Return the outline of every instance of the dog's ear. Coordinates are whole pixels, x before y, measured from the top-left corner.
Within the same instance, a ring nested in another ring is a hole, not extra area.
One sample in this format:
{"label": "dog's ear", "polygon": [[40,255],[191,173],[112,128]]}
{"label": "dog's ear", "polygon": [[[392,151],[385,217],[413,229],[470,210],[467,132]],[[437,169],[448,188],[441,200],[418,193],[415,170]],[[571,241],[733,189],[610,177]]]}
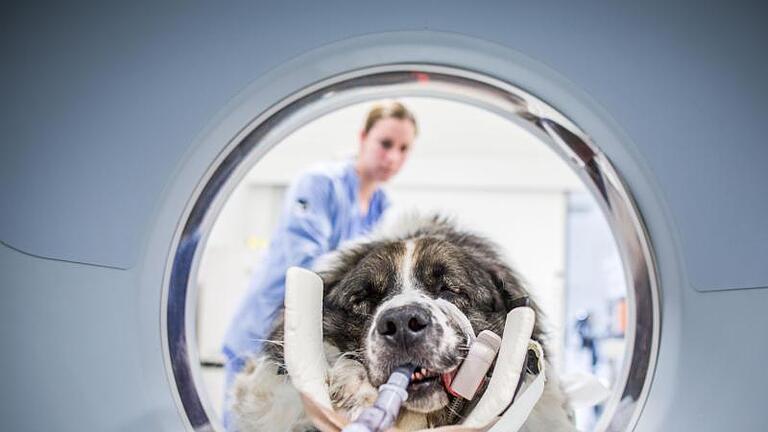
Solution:
{"label": "dog's ear", "polygon": [[497,266],[492,266],[488,270],[488,272],[492,282],[497,289],[504,292],[505,287],[504,274],[503,270]]}
{"label": "dog's ear", "polygon": [[[545,320],[545,316],[535,300],[531,297],[529,292],[525,289],[519,276],[509,267],[504,264],[496,263],[487,267],[492,281],[501,294],[502,308],[507,313],[516,307],[521,305],[521,300],[525,299],[524,303],[535,311],[537,322],[541,322]],[[533,339],[542,341],[542,326],[538,324],[534,327]]]}
{"label": "dog's ear", "polygon": [[495,310],[502,310],[508,313],[513,306],[514,300],[519,297],[525,295],[522,285],[517,275],[509,268],[501,263],[489,262],[485,267],[488,274],[499,295],[497,298],[498,302],[495,306]]}
{"label": "dog's ear", "polygon": [[508,266],[502,262],[491,258],[486,260],[483,266],[489,276],[491,281],[499,294],[500,305],[496,305],[496,309],[508,312],[517,304],[519,299],[529,296],[527,291],[524,287],[520,277]]}

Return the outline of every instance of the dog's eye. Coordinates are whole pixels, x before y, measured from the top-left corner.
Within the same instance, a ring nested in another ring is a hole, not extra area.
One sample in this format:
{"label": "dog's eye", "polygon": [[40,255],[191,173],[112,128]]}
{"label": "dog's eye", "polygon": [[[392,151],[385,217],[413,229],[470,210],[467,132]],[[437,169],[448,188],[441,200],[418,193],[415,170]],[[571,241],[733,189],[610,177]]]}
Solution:
{"label": "dog's eye", "polygon": [[458,294],[458,290],[450,286],[443,280],[438,280],[435,285],[435,289],[438,295],[454,295]]}
{"label": "dog's eye", "polygon": [[432,271],[432,277],[435,279],[439,280],[444,277],[446,273],[446,269],[444,265],[440,264],[437,264],[433,266]]}
{"label": "dog's eye", "polygon": [[449,285],[443,281],[440,281],[436,286],[436,292],[438,297],[443,298],[450,301],[463,300],[469,300],[467,293],[459,287]]}
{"label": "dog's eye", "polygon": [[436,264],[431,268],[430,277],[434,291],[434,292],[439,293],[450,288],[447,285],[445,275],[446,275],[446,271],[445,267],[441,264]]}
{"label": "dog's eye", "polygon": [[364,300],[357,300],[352,303],[352,310],[354,313],[366,315],[364,314],[370,314],[371,307],[369,302]]}
{"label": "dog's eye", "polygon": [[361,289],[352,294],[349,300],[350,309],[354,313],[366,315],[372,313],[373,308],[381,300],[381,294],[378,290],[373,280],[367,280],[361,284]]}
{"label": "dog's eye", "polygon": [[436,292],[440,293],[444,291],[448,291],[448,292],[452,291],[450,289],[444,281],[440,279],[439,279],[435,282],[434,287]]}
{"label": "dog's eye", "polygon": [[370,281],[366,281],[363,285],[363,288],[364,292],[369,293],[374,293],[376,288],[374,283],[373,282],[369,280]]}

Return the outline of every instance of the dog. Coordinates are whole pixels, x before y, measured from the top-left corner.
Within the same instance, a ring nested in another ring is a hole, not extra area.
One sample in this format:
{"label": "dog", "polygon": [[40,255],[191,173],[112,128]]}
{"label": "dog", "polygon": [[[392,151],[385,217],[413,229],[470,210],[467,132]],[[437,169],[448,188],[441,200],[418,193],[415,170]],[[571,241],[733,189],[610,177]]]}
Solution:
{"label": "dog", "polygon": [[[436,215],[421,217],[411,215],[365,239],[342,248],[323,258],[316,269],[324,282],[323,335],[329,367],[329,389],[334,409],[352,419],[376,400],[378,386],[384,383],[394,368],[407,363],[418,365],[396,426],[403,430],[413,430],[456,423],[462,419],[450,409],[451,397],[445,387],[445,378],[455,371],[468,351],[468,336],[455,315],[457,308],[469,321],[475,334],[487,329],[502,335],[506,316],[517,299],[529,296],[516,273],[504,261],[496,246],[486,238],[458,228],[452,220]],[[244,369],[236,378],[231,399],[236,424],[240,432],[273,431],[315,431],[305,413],[297,391],[292,387],[283,367],[282,338],[282,317],[280,313],[268,345],[260,356],[248,360]],[[547,361],[547,381],[544,393],[521,430],[527,432],[541,431],[562,432],[575,430],[571,409],[551,366]],[[541,310],[533,303],[537,318],[532,337],[546,347]]]}

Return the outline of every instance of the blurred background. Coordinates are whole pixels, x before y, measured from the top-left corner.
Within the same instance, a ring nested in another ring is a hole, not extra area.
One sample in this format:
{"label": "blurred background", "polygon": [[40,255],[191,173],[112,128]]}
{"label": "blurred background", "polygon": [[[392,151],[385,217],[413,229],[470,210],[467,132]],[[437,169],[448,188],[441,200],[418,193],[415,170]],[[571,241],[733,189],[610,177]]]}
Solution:
{"label": "blurred background", "polygon": [[[489,237],[499,245],[544,310],[550,334],[554,365],[564,377],[564,384],[577,389],[584,374],[593,374],[606,386],[612,386],[622,368],[627,317],[625,277],[615,242],[598,206],[577,176],[545,143],[505,118],[466,104],[431,98],[400,98],[405,105],[415,113],[420,129],[411,155],[402,171],[385,186],[394,204],[392,211],[437,211],[454,216],[463,227]],[[197,276],[199,294],[196,326],[199,354],[208,401],[215,410],[221,410],[223,382],[221,342],[230,319],[244,293],[277,224],[285,190],[296,175],[318,161],[354,157],[366,112],[374,103],[364,103],[337,110],[298,129],[257,162],[229,198],[216,221],[204,249]],[[601,408],[575,406],[579,430],[591,430]]]}

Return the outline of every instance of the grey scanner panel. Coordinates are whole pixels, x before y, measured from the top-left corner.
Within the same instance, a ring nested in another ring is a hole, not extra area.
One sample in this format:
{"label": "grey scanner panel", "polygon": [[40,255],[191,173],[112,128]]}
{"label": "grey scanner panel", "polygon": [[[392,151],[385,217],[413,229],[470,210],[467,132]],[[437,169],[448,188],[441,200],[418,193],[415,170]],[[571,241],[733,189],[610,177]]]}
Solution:
{"label": "grey scanner panel", "polygon": [[6,244],[33,255],[121,268],[133,267],[164,187],[197,137],[227,103],[258,76],[309,49],[362,34],[400,30],[431,30],[464,34],[503,44],[549,66],[597,101],[631,137],[658,187],[657,202],[671,213],[684,251],[684,261],[693,286],[701,291],[768,286],[768,229],[755,231],[768,213],[765,189],[768,184],[768,146],[763,142],[764,102],[768,97],[768,59],[749,49],[768,37],[757,11],[719,5],[697,9],[666,4],[582,4],[575,11],[543,4],[517,5],[503,3],[486,9],[469,4],[439,5],[407,2],[407,6],[344,4],[348,16],[366,16],[366,20],[338,20],[341,4],[271,5],[242,4],[161,10],[162,6],[120,5],[126,10],[102,9],[77,10],[74,6],[53,5],[43,14],[25,10],[4,11],[1,37],[4,78],[0,84],[4,100],[0,117],[0,128],[4,135],[0,165],[0,198],[5,203],[0,218],[0,239]]}

